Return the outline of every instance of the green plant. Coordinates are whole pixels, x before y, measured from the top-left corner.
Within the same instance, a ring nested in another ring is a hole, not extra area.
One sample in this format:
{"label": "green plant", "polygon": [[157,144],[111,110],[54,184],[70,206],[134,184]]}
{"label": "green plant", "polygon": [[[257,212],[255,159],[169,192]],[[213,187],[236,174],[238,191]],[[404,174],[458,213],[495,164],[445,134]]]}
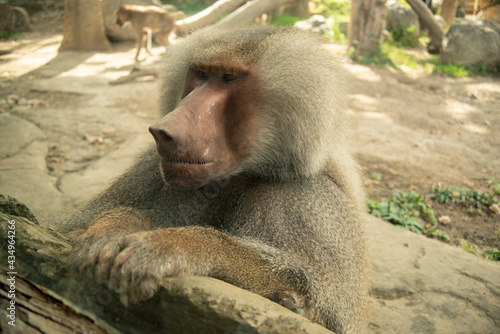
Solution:
{"label": "green plant", "polygon": [[427,224],[426,226],[427,230],[426,234],[427,234],[437,239],[439,239],[443,241],[449,241],[450,239],[448,235],[444,232],[441,231],[434,226],[429,225]]}
{"label": "green plant", "polygon": [[435,62],[434,72],[439,72],[456,78],[468,76],[470,75],[470,70],[466,67],[455,64],[442,64],[439,59],[437,62]]}
{"label": "green plant", "polygon": [[325,34],[322,36],[331,42],[333,42],[343,44],[346,42],[347,38],[345,34],[341,31],[340,24],[342,23],[336,22],[332,24],[332,30],[333,34]]}
{"label": "green plant", "polygon": [[454,77],[462,77],[474,75],[489,76],[494,76],[500,73],[500,65],[488,65],[484,63],[480,63],[473,66],[464,66],[456,64],[443,64],[438,56],[428,62],[432,63],[434,66],[434,72],[438,72]]}
{"label": "green plant", "polygon": [[297,22],[302,20],[301,18],[285,14],[284,14],[280,16],[272,19],[272,24],[278,26],[286,26],[293,25]]}
{"label": "green plant", "polygon": [[406,0],[398,0],[398,2],[402,4],[406,7],[410,7],[410,6],[407,2]]}
{"label": "green plant", "polygon": [[488,181],[488,187],[491,188],[492,188],[494,194],[496,195],[500,195],[500,181],[494,178],[489,178]]}
{"label": "green plant", "polygon": [[187,16],[193,15],[200,12],[208,7],[214,3],[216,1],[201,1],[191,0],[183,1],[161,0],[162,4],[167,5],[174,5],[177,9],[178,10],[182,11]]}
{"label": "green plant", "polygon": [[312,6],[311,13],[314,14],[319,14],[323,15],[327,17],[333,17],[337,19],[342,18],[347,20],[350,16],[351,2],[344,0],[310,0]]}
{"label": "green plant", "polygon": [[[379,66],[388,66],[395,67],[394,63],[389,57],[387,51],[386,52],[382,46],[370,53],[366,53],[362,54],[356,56],[354,47],[348,50],[348,57],[361,64],[373,64]],[[354,44],[357,44],[357,41],[354,41]]]}
{"label": "green plant", "polygon": [[494,65],[489,65],[483,62],[481,62],[471,67],[470,68],[471,73],[478,75],[485,76],[494,76],[500,73],[500,64]]}
{"label": "green plant", "polygon": [[310,10],[311,14],[319,14],[329,18],[334,18],[334,22],[332,26],[333,35],[329,34],[325,34],[323,37],[332,42],[339,43],[345,43],[347,39],[346,34],[342,31],[346,31],[347,29],[342,30],[340,25],[346,24],[350,19],[350,14],[351,2],[348,0],[313,0],[309,1],[310,5]]}
{"label": "green plant", "polygon": [[483,256],[488,259],[490,259],[496,261],[500,261],[500,252],[499,250],[495,248],[490,248],[492,249],[485,249],[483,252]]}
{"label": "green plant", "polygon": [[459,204],[465,207],[465,211],[470,214],[484,214],[483,210],[487,211],[486,209],[493,205],[499,203],[493,194],[479,192],[473,189],[450,187],[441,188],[436,185],[432,186],[432,191],[430,198],[437,201],[442,204]]}
{"label": "green plant", "polygon": [[[414,54],[411,54],[401,48],[394,42],[389,41],[381,44],[379,48],[373,52],[374,53],[358,56],[358,59],[353,59],[354,49],[348,51],[348,56],[352,59],[363,64],[373,64],[379,66],[383,66],[398,67],[405,66],[409,68],[426,70],[425,69],[426,62],[422,59],[418,59]],[[433,71],[428,69],[427,72],[431,73]]]}
{"label": "green plant", "polygon": [[380,181],[382,178],[382,174],[375,172],[374,171],[371,175],[370,179],[373,180],[375,180]]}
{"label": "green plant", "polygon": [[437,223],[434,212],[429,204],[422,195],[413,192],[407,193],[396,190],[390,200],[376,201],[367,198],[367,203],[370,214],[383,219],[403,228],[421,234],[423,234],[443,240],[449,240],[449,236],[435,227]]}
{"label": "green plant", "polygon": [[460,247],[466,251],[477,255],[482,255],[484,258],[495,261],[500,261],[500,251],[496,248],[487,248],[479,247],[476,245],[463,240],[460,244]]}
{"label": "green plant", "polygon": [[407,47],[412,48],[416,47],[420,45],[419,36],[417,33],[417,28],[413,25],[405,29],[405,26],[400,26],[394,29],[390,32],[392,39],[395,44],[400,47]]}
{"label": "green plant", "polygon": [[23,35],[19,32],[15,31],[11,32],[0,30],[0,40],[14,39],[18,39],[23,37]]}
{"label": "green plant", "polygon": [[468,252],[473,254],[477,254],[477,246],[476,246],[473,244],[469,244],[465,241],[462,241],[461,244],[462,249],[463,249]]}
{"label": "green plant", "polygon": [[[425,45],[429,43],[429,38],[425,36],[416,36],[406,35],[410,31],[400,28],[393,31],[386,42],[382,43],[374,52],[357,55],[354,46],[348,50],[348,57],[357,62],[363,64],[372,64],[378,66],[387,66],[400,68],[404,66],[412,69],[421,70],[428,74],[435,73],[440,73],[458,78],[474,75],[483,75],[494,76],[500,73],[500,65],[494,66],[489,66],[484,64],[480,64],[471,67],[463,66],[456,64],[443,64],[439,56],[440,55],[421,57],[402,49],[402,47]],[[412,33],[415,28],[409,29]]]}
{"label": "green plant", "polygon": [[395,67],[405,66],[413,69],[417,69],[421,66],[415,57],[415,56],[407,53],[395,46],[389,43],[384,43],[381,47],[383,51],[391,61]]}
{"label": "green plant", "polygon": [[418,221],[414,213],[406,212],[402,209],[399,206],[393,199],[387,201],[383,201],[379,202],[368,199],[367,202],[369,208],[369,212],[373,215],[403,228],[417,233],[422,235],[422,225]]}

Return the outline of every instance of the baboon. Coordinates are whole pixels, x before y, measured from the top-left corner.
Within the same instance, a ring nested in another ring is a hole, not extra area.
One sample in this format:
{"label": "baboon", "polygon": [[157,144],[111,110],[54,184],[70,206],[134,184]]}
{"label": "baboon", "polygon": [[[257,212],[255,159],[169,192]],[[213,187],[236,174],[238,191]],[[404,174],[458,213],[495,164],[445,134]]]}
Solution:
{"label": "baboon", "polygon": [[338,333],[355,333],[362,330],[367,316],[368,265],[363,216],[364,202],[358,167],[349,152],[347,140],[346,92],[342,71],[334,57],[315,37],[295,29],[260,26],[224,32],[211,28],[201,30],[168,47],[166,51],[159,103],[161,117],[149,130],[157,142],[139,157],[135,165],[102,194],[94,199],[68,222],[68,229],[77,235],[68,264],[75,270],[95,277],[117,292],[125,305],[152,297],[164,277],[188,274],[211,276],[261,295],[292,309]]}
{"label": "baboon", "polygon": [[129,21],[136,36],[137,51],[134,59],[138,60],[140,51],[143,45],[145,45],[146,51],[151,55],[152,34],[154,33],[158,43],[164,46],[167,46],[169,42],[169,35],[175,31],[175,24],[177,17],[184,17],[184,12],[170,12],[155,6],[121,5],[117,13],[116,25],[120,27],[124,26]]}

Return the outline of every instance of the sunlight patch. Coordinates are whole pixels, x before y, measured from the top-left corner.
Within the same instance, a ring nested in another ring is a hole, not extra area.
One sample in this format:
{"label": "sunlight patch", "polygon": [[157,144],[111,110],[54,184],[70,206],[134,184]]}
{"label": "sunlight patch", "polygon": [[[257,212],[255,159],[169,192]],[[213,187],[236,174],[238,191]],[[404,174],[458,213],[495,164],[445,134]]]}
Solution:
{"label": "sunlight patch", "polygon": [[477,112],[476,108],[468,104],[459,102],[455,100],[446,99],[444,102],[445,106],[445,111],[456,120],[463,120],[468,116],[473,113]]}
{"label": "sunlight patch", "polygon": [[475,124],[467,124],[463,125],[463,127],[464,129],[472,133],[481,134],[488,134],[489,132],[489,131],[486,127],[477,125]]}
{"label": "sunlight patch", "polygon": [[352,75],[358,79],[361,80],[371,82],[381,82],[382,80],[381,76],[368,67],[357,66],[349,64],[345,64],[344,66],[347,71]]}

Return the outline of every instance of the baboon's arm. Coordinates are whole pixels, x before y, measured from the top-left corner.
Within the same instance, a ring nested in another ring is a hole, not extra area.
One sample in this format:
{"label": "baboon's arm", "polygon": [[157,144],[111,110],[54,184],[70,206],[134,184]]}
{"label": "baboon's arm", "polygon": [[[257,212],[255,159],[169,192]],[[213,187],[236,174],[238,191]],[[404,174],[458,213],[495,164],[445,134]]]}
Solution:
{"label": "baboon's arm", "polygon": [[178,228],[161,228],[150,230],[150,224],[146,217],[137,210],[129,208],[118,208],[102,214],[76,242],[71,262],[74,268],[92,276],[94,272],[97,278],[119,293],[123,303],[127,304],[129,300],[135,302],[152,297],[164,277],[186,274],[202,275],[214,277],[261,295],[282,304],[289,304],[291,299],[294,308],[299,306],[294,304],[300,299],[291,286],[281,281],[277,274],[273,272],[271,264],[256,250],[242,244],[235,238],[225,233],[210,227],[194,226]]}

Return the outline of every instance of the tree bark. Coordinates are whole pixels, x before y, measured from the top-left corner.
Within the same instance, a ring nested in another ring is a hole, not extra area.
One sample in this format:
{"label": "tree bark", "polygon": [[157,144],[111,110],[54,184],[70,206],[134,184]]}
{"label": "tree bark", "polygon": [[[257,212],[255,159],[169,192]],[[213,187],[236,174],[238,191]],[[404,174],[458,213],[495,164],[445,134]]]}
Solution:
{"label": "tree bark", "polygon": [[456,16],[459,0],[443,0],[439,13],[439,15],[443,17],[448,26],[451,26],[454,22]]}
{"label": "tree bark", "polygon": [[[209,25],[215,22],[226,13],[232,11],[231,14],[219,22],[215,24],[218,28],[228,29],[253,23],[255,19],[262,15],[282,6],[286,6],[297,5],[298,10],[303,16],[305,12],[304,2],[307,6],[307,1],[301,0],[255,0],[251,1],[245,0],[220,0],[215,3],[201,12],[182,20],[176,20],[177,30],[178,35],[184,35],[190,32]],[[308,14],[308,6],[307,11]]]}
{"label": "tree bark", "polygon": [[[7,274],[5,270],[0,267],[0,328],[2,328],[7,332],[11,329],[13,333],[38,333],[42,332],[49,333],[90,333],[101,334],[110,333],[107,329],[97,322],[95,318],[76,309],[69,304],[56,294],[50,293],[44,288],[30,281],[16,275]],[[9,291],[13,291],[10,286],[15,286],[16,298],[9,298]],[[10,302],[14,300],[14,305]]]}
{"label": "tree bark", "polygon": [[190,32],[201,28],[213,23],[226,13],[232,11],[236,9],[247,2],[247,0],[219,0],[204,10],[196,14],[186,18],[182,20],[177,20],[176,23],[177,28],[176,28],[178,35],[184,35]]}
{"label": "tree bark", "polygon": [[104,22],[101,7],[101,2],[98,0],[65,0],[64,19],[64,33],[63,40],[59,49],[61,51],[65,51],[69,50],[76,51],[105,51],[110,50],[110,44],[105,33]]}
{"label": "tree bark", "polygon": [[351,6],[351,17],[348,30],[348,44],[350,49],[354,48],[353,59],[356,60],[359,56],[366,55],[370,55],[374,53],[378,50],[385,25],[387,13],[387,8],[385,5],[385,0],[353,0]]}
{"label": "tree bark", "polygon": [[439,52],[444,35],[443,31],[435,19],[430,9],[420,0],[406,0],[413,10],[421,20],[428,31],[430,41],[427,47],[429,53],[435,54]]}

